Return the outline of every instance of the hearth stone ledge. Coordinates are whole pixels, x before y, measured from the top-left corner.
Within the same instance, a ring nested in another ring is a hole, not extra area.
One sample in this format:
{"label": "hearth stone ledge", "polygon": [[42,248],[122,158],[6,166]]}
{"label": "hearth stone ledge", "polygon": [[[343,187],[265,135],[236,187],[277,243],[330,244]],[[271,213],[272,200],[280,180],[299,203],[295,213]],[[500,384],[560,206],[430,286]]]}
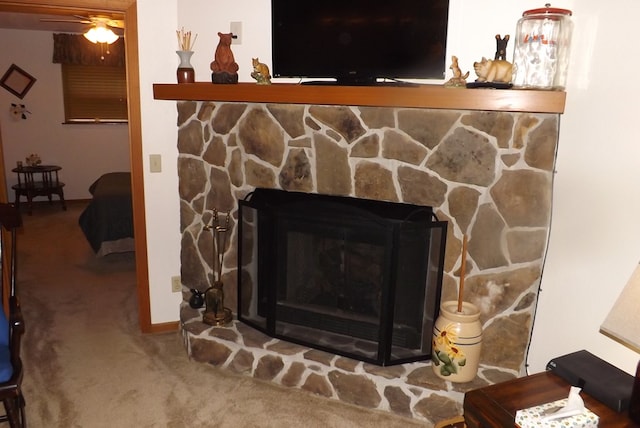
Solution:
{"label": "hearth stone ledge", "polygon": [[455,383],[444,381],[434,374],[429,361],[382,367],[272,338],[236,320],[228,326],[213,327],[202,322],[202,310],[193,309],[184,302],[181,306],[181,332],[187,353],[192,360],[289,388],[294,388],[327,398],[374,410],[393,413],[401,416],[434,424],[442,420],[462,414],[462,402],[466,391],[515,378],[518,373],[506,369],[481,365],[477,377],[469,383]]}

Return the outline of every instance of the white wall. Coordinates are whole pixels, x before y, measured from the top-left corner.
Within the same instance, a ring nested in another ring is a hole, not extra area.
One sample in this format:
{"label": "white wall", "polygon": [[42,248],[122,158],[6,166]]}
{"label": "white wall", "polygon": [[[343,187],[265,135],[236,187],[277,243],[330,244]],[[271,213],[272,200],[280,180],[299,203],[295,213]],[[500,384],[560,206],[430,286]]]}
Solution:
{"label": "white wall", "polygon": [[[239,82],[254,82],[250,76],[252,57],[258,57],[263,61],[270,63],[271,48],[270,0],[258,0],[234,2],[215,0],[211,1],[203,0],[179,0],[179,26],[187,31],[198,34],[198,38],[194,47],[194,53],[192,63],[196,71],[196,81],[211,81],[211,75],[210,64],[214,58],[215,49],[219,40],[218,32],[225,33],[230,32],[230,22],[242,22],[243,34],[242,44],[232,46],[234,57],[239,66]],[[174,53],[175,58],[174,62],[177,66],[177,57]],[[172,46],[177,49],[177,41]]]}
{"label": "white wall", "polygon": [[599,327],[640,259],[640,194],[637,189],[640,178],[640,150],[636,129],[638,122],[640,89],[634,78],[622,77],[640,65],[637,49],[634,18],[640,11],[640,3],[632,0],[618,1],[614,9],[594,0],[580,0],[573,5],[575,28],[566,110],[561,120],[559,149],[555,187],[553,219],[547,264],[542,281],[542,289],[530,356],[531,367],[538,372],[554,356],[585,349],[629,372],[633,372],[640,356],[599,333]]}
{"label": "white wall", "polygon": [[[177,122],[176,103],[172,101],[157,101],[153,100],[152,85],[157,82],[176,82],[177,57],[175,53],[177,42],[175,32],[178,27],[177,18],[177,5],[175,0],[144,0],[137,2],[138,14],[139,48],[144,174],[150,292],[151,319],[154,324],[178,320],[179,314],[179,305],[182,298],[180,293],[171,293],[171,277],[180,274],[180,229],[177,168]],[[149,154],[160,154],[162,158],[162,173],[149,173]]]}
{"label": "white wall", "polygon": [[[547,361],[556,356],[582,349],[586,349],[628,372],[634,371],[638,355],[599,334],[599,326],[640,258],[640,196],[636,189],[640,174],[634,119],[638,111],[639,90],[634,77],[640,58],[630,54],[637,51],[633,35],[634,19],[640,12],[640,4],[632,0],[620,1],[615,9],[594,0],[559,1],[552,6],[573,9],[575,28],[566,111],[562,117],[550,244],[529,358],[531,372],[543,371]],[[193,61],[197,81],[210,81],[209,64],[218,41],[217,32],[228,32],[230,21],[243,21],[243,44],[233,47],[241,81],[250,82],[250,59],[257,56],[270,65],[270,17],[268,0],[247,0],[236,3],[218,0],[138,0],[141,37],[144,143],[146,152],[165,152],[165,163],[174,165],[177,157],[174,107],[166,108],[171,102],[152,100],[148,94],[152,82],[174,83],[177,64],[175,30],[181,27],[198,34]],[[516,23],[524,10],[542,7],[540,2],[451,0],[448,54],[459,56],[462,71],[472,70],[472,63],[484,56],[492,57],[495,51],[495,34],[515,34]],[[153,323],[178,319],[178,296],[170,294],[169,272],[179,268],[177,223],[178,195],[168,187],[157,193],[161,177],[155,175],[146,185],[148,233],[157,235],[150,244],[150,272],[157,268],[165,273],[152,278]],[[165,167],[163,185],[175,182],[175,171]],[[149,111],[160,112],[161,118],[149,115]],[[153,246],[163,242],[162,252]],[[168,222],[168,217],[176,217],[175,223]],[[513,38],[508,50],[513,50]]]}
{"label": "white wall", "polygon": [[[22,100],[0,87],[0,122],[2,126],[2,138],[9,199],[13,202],[14,194],[10,187],[18,181],[11,171],[18,161],[23,161],[31,153],[38,153],[45,164],[56,164],[61,166],[60,178],[65,184],[65,199],[87,199],[91,196],[88,191],[90,184],[104,172],[130,170],[128,135],[128,126],[124,124],[82,125],[63,125],[64,114],[60,65],[52,63],[53,39],[51,32],[4,29],[0,29],[2,44],[0,60],[0,76],[14,63],[37,79],[31,89]],[[24,104],[30,112],[26,120],[16,119],[10,112],[11,103]]]}

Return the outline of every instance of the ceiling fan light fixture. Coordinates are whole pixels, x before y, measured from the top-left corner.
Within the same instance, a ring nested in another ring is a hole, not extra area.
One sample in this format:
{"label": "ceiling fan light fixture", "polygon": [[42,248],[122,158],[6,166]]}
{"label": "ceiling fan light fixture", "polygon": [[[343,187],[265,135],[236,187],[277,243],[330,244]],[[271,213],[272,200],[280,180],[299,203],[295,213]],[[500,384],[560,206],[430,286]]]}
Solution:
{"label": "ceiling fan light fixture", "polygon": [[84,32],[84,37],[93,43],[104,43],[111,44],[118,40],[119,37],[110,29],[103,23],[96,23],[96,25],[85,33]]}

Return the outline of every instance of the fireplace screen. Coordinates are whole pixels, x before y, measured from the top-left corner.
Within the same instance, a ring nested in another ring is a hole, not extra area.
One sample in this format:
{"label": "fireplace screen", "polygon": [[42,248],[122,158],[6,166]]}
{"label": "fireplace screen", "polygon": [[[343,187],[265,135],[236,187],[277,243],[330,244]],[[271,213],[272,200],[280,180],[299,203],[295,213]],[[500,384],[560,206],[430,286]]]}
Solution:
{"label": "fireplace screen", "polygon": [[274,337],[380,365],[390,365],[430,358],[433,323],[438,314],[447,223],[436,220],[430,207],[343,197],[299,193],[268,189],[257,189],[240,203],[239,276],[238,316],[240,320]]}

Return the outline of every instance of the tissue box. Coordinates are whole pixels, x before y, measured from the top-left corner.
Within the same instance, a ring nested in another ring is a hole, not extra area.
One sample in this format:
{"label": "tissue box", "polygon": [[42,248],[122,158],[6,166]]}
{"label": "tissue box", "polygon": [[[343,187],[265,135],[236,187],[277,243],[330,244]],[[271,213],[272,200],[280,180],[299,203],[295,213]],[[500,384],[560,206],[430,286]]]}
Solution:
{"label": "tissue box", "polygon": [[566,405],[567,398],[557,401],[548,403],[517,411],[516,415],[515,422],[520,428],[572,428],[576,427],[585,428],[598,428],[599,417],[587,409],[581,414],[565,418],[546,421],[541,421],[549,413]]}

